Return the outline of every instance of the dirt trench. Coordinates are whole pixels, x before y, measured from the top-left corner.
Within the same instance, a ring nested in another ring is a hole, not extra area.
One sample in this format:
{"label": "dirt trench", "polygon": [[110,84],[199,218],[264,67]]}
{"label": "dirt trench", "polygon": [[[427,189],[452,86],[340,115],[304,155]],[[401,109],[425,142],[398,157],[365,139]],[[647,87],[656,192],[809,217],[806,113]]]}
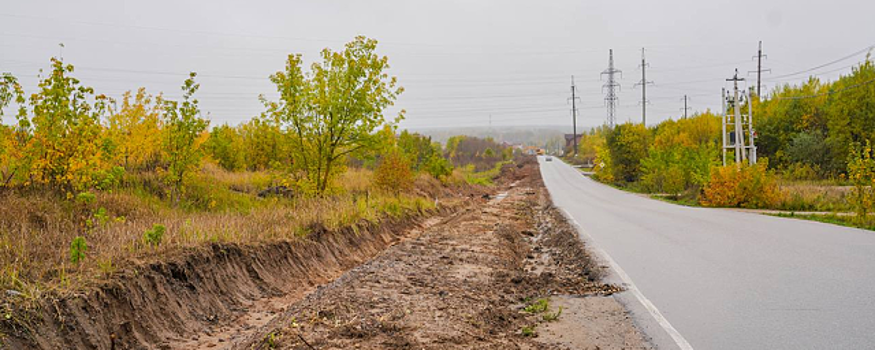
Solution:
{"label": "dirt trench", "polygon": [[[319,232],[304,240],[249,246],[218,244],[177,253],[158,263],[147,264],[117,276],[112,281],[75,295],[45,297],[25,328],[19,323],[2,322],[3,347],[13,349],[470,349],[632,349],[649,348],[642,334],[635,329],[622,306],[609,296],[619,288],[599,282],[600,268],[591,261],[575,231],[552,206],[541,181],[537,163],[531,160],[505,167],[492,196],[469,190],[464,205],[447,208],[406,221],[388,220],[379,225],[366,225],[338,232]],[[549,300],[550,308],[537,314],[523,309],[541,299]],[[545,321],[547,315],[555,315],[559,306],[564,310],[553,321]]]}
{"label": "dirt trench", "polygon": [[0,326],[3,335],[0,347],[8,349],[182,349],[226,347],[266,323],[285,307],[320,285],[335,279],[347,270],[368,260],[388,247],[434,223],[436,218],[449,216],[456,208],[445,207],[407,220],[386,219],[380,224],[365,223],[339,232],[317,232],[306,239],[250,246],[234,244],[216,244],[175,253],[163,260],[119,273],[111,281],[72,295],[46,295],[38,301],[38,309],[27,311],[24,321],[3,320]]}
{"label": "dirt trench", "polygon": [[[520,169],[515,181],[487,202],[459,213],[388,249],[380,255],[294,303],[248,339],[231,347],[237,349],[564,349],[650,349],[645,336],[635,328],[627,312],[611,295],[621,289],[600,282],[602,268],[593,262],[575,230],[551,204],[536,165]],[[543,305],[542,311],[532,305]]]}

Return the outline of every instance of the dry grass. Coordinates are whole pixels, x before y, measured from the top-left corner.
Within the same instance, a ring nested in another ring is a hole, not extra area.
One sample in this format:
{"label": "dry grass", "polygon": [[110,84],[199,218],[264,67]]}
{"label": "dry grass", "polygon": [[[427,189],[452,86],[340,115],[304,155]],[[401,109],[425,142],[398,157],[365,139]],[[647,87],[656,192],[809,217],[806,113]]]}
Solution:
{"label": "dry grass", "polygon": [[[274,181],[273,174],[258,172],[229,173],[217,168],[206,167],[191,191],[208,199],[197,198],[199,202],[214,203],[204,208],[199,204],[172,208],[161,196],[161,185],[155,182],[155,174],[133,174],[127,186],[111,192],[98,192],[93,203],[59,200],[51,194],[8,191],[0,194],[0,263],[3,267],[0,276],[0,288],[22,291],[39,289],[75,287],[95,278],[108,275],[118,268],[137,260],[155,258],[170,251],[211,242],[259,243],[271,241],[297,239],[318,228],[335,229],[356,224],[363,220],[376,221],[387,216],[400,217],[417,214],[435,207],[435,198],[447,193],[447,189],[431,177],[418,177],[415,191],[397,196],[370,191],[370,170],[352,169],[338,181],[345,191],[327,198],[257,198],[256,193]],[[85,260],[77,266],[70,262],[70,242],[77,236],[85,237],[88,247]],[[143,233],[157,224],[165,226],[166,232],[159,247],[152,247],[144,243]],[[106,216],[94,215],[105,209]]]}
{"label": "dry grass", "polygon": [[850,193],[851,187],[847,186],[837,186],[825,184],[808,182],[792,182],[782,181],[779,187],[783,194],[781,199],[773,209],[797,211],[815,211],[838,212],[844,212],[852,210],[849,204],[848,197]]}

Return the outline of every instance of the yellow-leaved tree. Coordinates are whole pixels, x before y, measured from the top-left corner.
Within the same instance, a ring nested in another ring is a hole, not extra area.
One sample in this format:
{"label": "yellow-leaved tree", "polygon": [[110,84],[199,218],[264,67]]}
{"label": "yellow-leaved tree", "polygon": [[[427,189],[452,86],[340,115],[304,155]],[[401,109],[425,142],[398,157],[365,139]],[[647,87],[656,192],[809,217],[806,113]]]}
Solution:
{"label": "yellow-leaved tree", "polygon": [[[383,114],[384,110],[393,104],[397,96],[404,90],[397,86],[396,78],[388,76],[385,72],[389,67],[387,57],[375,53],[377,41],[360,36],[346,45],[344,51],[336,52],[326,49],[321,52],[322,62],[313,63],[308,74],[303,72],[301,55],[290,55],[284,70],[271,75],[271,79],[280,95],[279,102],[269,102],[262,99],[267,109],[265,114],[283,122],[291,134],[292,171],[299,175],[298,183],[301,188],[317,195],[322,195],[332,188],[335,179],[344,169],[343,159],[350,155],[372,151],[380,142],[380,138],[375,131],[388,122]],[[403,110],[394,121],[396,122],[403,118]]]}
{"label": "yellow-leaved tree", "polygon": [[144,88],[140,88],[134,95],[129,91],[124,94],[120,108],[111,113],[108,120],[107,137],[108,143],[113,152],[112,157],[114,164],[121,166],[128,170],[150,169],[156,166],[160,156],[161,144],[161,132],[162,124],[161,117],[163,102],[161,95],[154,97],[147,94]]}

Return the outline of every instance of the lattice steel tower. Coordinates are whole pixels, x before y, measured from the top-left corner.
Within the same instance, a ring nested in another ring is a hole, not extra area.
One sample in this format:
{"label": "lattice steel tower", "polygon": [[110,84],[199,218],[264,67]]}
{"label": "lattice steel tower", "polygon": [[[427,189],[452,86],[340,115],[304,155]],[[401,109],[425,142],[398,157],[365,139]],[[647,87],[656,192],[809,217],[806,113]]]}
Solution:
{"label": "lattice steel tower", "polygon": [[607,75],[607,82],[603,86],[603,91],[606,91],[605,101],[607,109],[607,123],[610,128],[614,127],[616,120],[616,110],[618,98],[616,94],[617,90],[620,88],[620,84],[616,81],[615,76],[618,72],[622,76],[622,71],[614,68],[613,54],[612,49],[609,52],[609,67],[601,73],[601,77]]}

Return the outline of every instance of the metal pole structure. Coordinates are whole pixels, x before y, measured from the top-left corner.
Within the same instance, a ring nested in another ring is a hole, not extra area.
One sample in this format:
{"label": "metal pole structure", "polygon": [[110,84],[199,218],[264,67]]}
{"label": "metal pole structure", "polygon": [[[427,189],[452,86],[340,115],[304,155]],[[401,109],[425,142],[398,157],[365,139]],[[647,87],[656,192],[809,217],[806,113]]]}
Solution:
{"label": "metal pole structure", "polygon": [[727,146],[727,132],[726,128],[728,120],[727,121],[726,94],[726,90],[724,87],[722,90],[722,106],[721,115],[722,137],[722,154],[723,166],[726,166]]}
{"label": "metal pole structure", "polygon": [[688,96],[686,95],[683,96],[682,100],[684,103],[684,107],[680,109],[682,109],[684,113],[684,118],[685,120],[688,116],[688,109],[689,111],[690,107],[688,107]]}
{"label": "metal pole structure", "polygon": [[[752,57],[757,60],[757,70],[755,71],[757,75],[756,95],[759,100],[761,97],[761,86],[762,88],[761,78],[762,72],[770,72],[770,69],[762,69],[762,60],[765,56],[766,59],[768,57],[762,53],[762,41],[759,41],[758,48],[758,54]],[[750,74],[754,72],[749,71]]]}
{"label": "metal pole structure", "polygon": [[757,163],[756,149],[754,136],[755,136],[753,120],[752,106],[753,102],[750,91],[748,93],[748,124],[749,142],[749,157],[750,165],[753,165]]}
{"label": "metal pole structure", "polygon": [[613,53],[612,48],[609,52],[609,67],[605,71],[601,72],[601,76],[608,75],[608,80],[603,86],[603,91],[607,89],[605,100],[607,111],[607,124],[609,128],[613,128],[615,124],[615,118],[616,104],[618,100],[615,89],[620,88],[620,84],[615,81],[615,74],[619,72],[622,76],[622,71],[614,68]]}
{"label": "metal pole structure", "polygon": [[571,79],[571,95],[572,109],[573,131],[573,145],[574,149],[573,151],[575,156],[577,156],[578,152],[577,136],[576,127],[576,114],[577,116],[576,100],[578,99],[576,96],[576,89],[574,81],[574,77],[572,74]]}
{"label": "metal pole structure", "polygon": [[642,125],[646,126],[646,68],[646,64],[645,60],[644,47],[640,50],[642,51],[641,64],[642,80],[641,84],[642,88]]}
{"label": "metal pole structure", "polygon": [[736,163],[740,165],[743,159],[743,133],[743,129],[741,121],[738,85],[739,77],[738,79],[737,70],[733,80],[734,84],[733,103],[733,116],[735,127],[735,148],[736,154],[735,153]]}
{"label": "metal pole structure", "polygon": [[634,85],[633,87],[642,86],[642,98],[641,102],[642,108],[642,124],[646,126],[646,106],[648,102],[646,99],[646,86],[649,84],[653,84],[653,82],[648,82],[646,79],[646,68],[650,66],[645,62],[645,50],[643,47],[641,50],[641,63],[640,67],[642,72],[642,80]]}
{"label": "metal pole structure", "polygon": [[758,62],[757,67],[757,81],[756,94],[758,97],[761,96],[761,84],[762,62],[762,41],[759,41],[758,46],[758,58],[757,56]]}

